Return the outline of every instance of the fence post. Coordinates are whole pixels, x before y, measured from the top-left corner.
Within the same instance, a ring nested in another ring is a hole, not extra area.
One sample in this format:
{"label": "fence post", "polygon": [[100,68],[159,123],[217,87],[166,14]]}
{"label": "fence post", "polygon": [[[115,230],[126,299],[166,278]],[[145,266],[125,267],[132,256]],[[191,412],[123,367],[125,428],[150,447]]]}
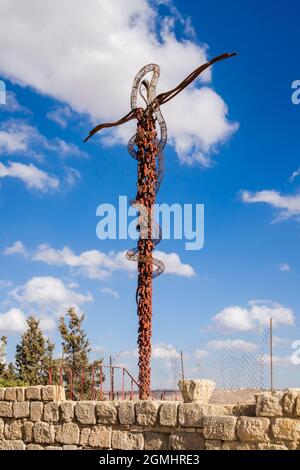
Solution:
{"label": "fence post", "polygon": [[81,395],[81,400],[83,400],[84,392],[84,384],[85,380],[84,369],[82,369],[81,374],[81,390],[80,397]]}
{"label": "fence post", "polygon": [[122,400],[124,400],[124,384],[125,370],[126,369],[122,368]]}
{"label": "fence post", "polygon": [[48,384],[51,385],[52,385],[52,368],[49,368],[48,373]]}
{"label": "fence post", "polygon": [[113,400],[114,398],[114,370],[112,364],[112,356],[110,356],[110,382],[111,388],[110,399]]}
{"label": "fence post", "polygon": [[100,400],[104,399],[103,398],[103,382],[102,371],[103,369],[101,365],[100,367]]}
{"label": "fence post", "polygon": [[95,369],[93,365],[92,370],[92,382],[91,399],[94,400],[95,400]]}
{"label": "fence post", "polygon": [[70,381],[70,400],[73,400],[74,396],[73,395],[73,373],[71,369],[70,369],[69,373]]}

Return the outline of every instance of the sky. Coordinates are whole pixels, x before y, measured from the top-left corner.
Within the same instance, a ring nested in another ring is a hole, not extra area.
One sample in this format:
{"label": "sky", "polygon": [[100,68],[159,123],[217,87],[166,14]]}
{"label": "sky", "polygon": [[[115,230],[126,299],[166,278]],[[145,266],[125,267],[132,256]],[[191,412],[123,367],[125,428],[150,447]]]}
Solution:
{"label": "sky", "polygon": [[104,133],[84,144],[83,140],[94,124],[120,118],[129,111],[131,86],[135,74],[147,63],[156,62],[162,67],[157,93],[173,88],[194,69],[216,55],[237,51],[238,56],[217,64],[161,110],[168,124],[169,141],[165,151],[165,176],[158,197],[158,203],[205,204],[205,244],[201,251],[185,251],[185,240],[163,240],[158,249],[166,267],[166,273],[154,281],[153,328],[154,360],[177,359],[182,348],[191,362],[229,353],[238,357],[251,353],[256,360],[261,343],[266,347],[266,329],[271,315],[274,321],[276,374],[277,386],[299,386],[299,366],[290,363],[292,341],[300,340],[299,322],[300,306],[299,295],[300,188],[299,133],[300,107],[292,103],[292,82],[300,79],[298,37],[299,3],[267,0],[212,0],[208,2],[131,0],[90,0],[88,10],[83,2],[66,0],[43,1],[0,0],[1,27],[0,36],[0,79],[6,83],[7,103],[0,106],[0,334],[8,335],[8,360],[13,358],[15,346],[24,330],[27,316],[36,315],[46,335],[56,342],[56,353],[60,354],[59,338],[56,331],[57,319],[72,305],[86,313],[86,326],[94,356],[120,352],[117,361],[136,360],[137,321],[135,299],[136,274],[134,266],[124,259],[124,252],[135,244],[130,240],[98,240],[96,208],[103,203],[117,204],[119,196],[135,197],[136,163],[127,153],[126,143],[134,131],[134,123]]}

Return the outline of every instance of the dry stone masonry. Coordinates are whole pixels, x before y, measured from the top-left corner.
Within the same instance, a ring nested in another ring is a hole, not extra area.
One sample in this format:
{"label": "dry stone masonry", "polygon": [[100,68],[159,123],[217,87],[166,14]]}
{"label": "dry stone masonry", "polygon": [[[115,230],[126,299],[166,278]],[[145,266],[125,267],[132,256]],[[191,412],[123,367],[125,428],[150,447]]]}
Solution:
{"label": "dry stone masonry", "polygon": [[300,389],[294,389],[283,392],[264,392],[257,395],[255,405],[211,405],[207,404],[158,401],[82,401],[74,402],[65,400],[64,388],[57,386],[38,386],[36,387],[0,389],[0,450],[66,450],[89,449],[158,450],[300,450]]}

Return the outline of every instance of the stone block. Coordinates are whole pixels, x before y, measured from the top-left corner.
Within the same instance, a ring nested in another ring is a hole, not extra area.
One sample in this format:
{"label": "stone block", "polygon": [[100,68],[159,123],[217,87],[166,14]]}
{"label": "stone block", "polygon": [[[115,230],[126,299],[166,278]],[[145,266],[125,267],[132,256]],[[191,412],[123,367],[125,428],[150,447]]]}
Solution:
{"label": "stone block", "polygon": [[0,403],[0,417],[12,417],[13,415],[12,402],[9,402],[3,401],[1,402]]}
{"label": "stone block", "polygon": [[26,446],[23,441],[19,440],[2,440],[4,441],[0,441],[0,450],[18,450],[16,451],[22,450],[26,450]]}
{"label": "stone block", "polygon": [[95,407],[95,403],[91,401],[85,401],[87,402],[81,401],[83,402],[78,402],[75,406],[75,414],[78,421],[83,424],[95,424],[96,422]]}
{"label": "stone block", "polygon": [[268,436],[268,432],[270,424],[269,418],[239,417],[237,425],[237,434],[238,438],[242,441],[257,442],[266,442],[269,440]]}
{"label": "stone block", "polygon": [[143,426],[154,426],[156,423],[158,415],[159,403],[155,401],[147,400],[148,401],[144,401],[136,402],[135,407],[137,424]]}
{"label": "stone block", "polygon": [[101,449],[109,449],[111,446],[111,442],[112,432],[110,427],[104,426],[102,426],[98,425],[100,426],[95,426],[91,431],[89,437],[88,443],[90,447]]}
{"label": "stone block", "polygon": [[30,403],[28,402],[17,402],[17,401],[13,403],[13,417],[16,418],[25,418],[29,417],[30,413]]}
{"label": "stone block", "polygon": [[235,430],[237,418],[229,416],[205,416],[203,419],[203,433],[206,439],[220,440],[225,441],[235,441]]}
{"label": "stone block", "polygon": [[66,401],[61,403],[60,404],[61,420],[64,422],[69,422],[73,421],[74,417],[74,410],[76,403],[77,402],[67,401]]}
{"label": "stone block", "polygon": [[199,433],[173,433],[170,437],[169,445],[171,450],[205,450],[205,442],[203,436]]}
{"label": "stone block", "polygon": [[57,427],[56,437],[56,441],[63,444],[79,444],[80,433],[78,425],[75,423],[70,423],[72,422],[68,423],[65,423]]}
{"label": "stone block", "polygon": [[7,387],[5,391],[5,400],[8,401],[15,401],[16,399],[16,388],[14,387]]}
{"label": "stone block", "polygon": [[40,401],[41,399],[41,386],[31,386],[26,388],[26,399],[29,400],[36,401]]}
{"label": "stone block", "polygon": [[112,441],[111,445],[113,449],[126,450],[142,450],[144,445],[144,439],[142,433],[134,433],[127,431],[123,431],[114,430],[112,433]]}
{"label": "stone block", "polygon": [[256,408],[256,416],[268,417],[283,416],[283,392],[264,392],[257,395]]}
{"label": "stone block", "polygon": [[283,418],[277,418],[272,426],[272,430],[273,436],[277,439],[292,441],[299,440],[300,438],[300,420],[295,419]]}
{"label": "stone block", "polygon": [[23,424],[21,420],[13,420],[5,424],[4,435],[6,439],[13,440],[22,440],[23,434]]}
{"label": "stone block", "polygon": [[33,427],[33,437],[35,442],[41,444],[50,444],[54,443],[54,428],[52,424],[41,422],[36,422]]}
{"label": "stone block", "polygon": [[170,403],[165,403],[161,405],[160,409],[159,418],[160,424],[163,426],[175,427],[177,424],[178,404],[179,403],[173,402],[168,402]]}
{"label": "stone block", "polygon": [[96,404],[95,408],[96,412],[97,422],[101,424],[116,424],[118,419],[117,416],[117,411],[116,407],[112,403],[103,401],[97,404]]}
{"label": "stone block", "polygon": [[43,403],[41,402],[31,402],[30,407],[30,420],[34,422],[36,422],[41,421],[43,413]]}
{"label": "stone block", "polygon": [[59,421],[59,404],[56,402],[49,402],[44,405],[44,409],[43,420],[47,422],[55,422]]}
{"label": "stone block", "polygon": [[49,385],[42,387],[42,400],[45,401],[65,401],[65,392],[64,387],[57,385]]}
{"label": "stone block", "polygon": [[118,412],[119,420],[120,424],[128,425],[136,423],[135,422],[135,412],[134,403],[131,401],[121,401],[123,402],[119,402],[118,408]]}
{"label": "stone block", "polygon": [[184,427],[203,427],[203,419],[206,408],[205,405],[198,403],[186,403],[179,405],[178,418],[179,424]]}
{"label": "stone block", "polygon": [[164,433],[154,432],[146,432],[144,438],[144,449],[147,450],[168,450],[169,439],[169,435]]}

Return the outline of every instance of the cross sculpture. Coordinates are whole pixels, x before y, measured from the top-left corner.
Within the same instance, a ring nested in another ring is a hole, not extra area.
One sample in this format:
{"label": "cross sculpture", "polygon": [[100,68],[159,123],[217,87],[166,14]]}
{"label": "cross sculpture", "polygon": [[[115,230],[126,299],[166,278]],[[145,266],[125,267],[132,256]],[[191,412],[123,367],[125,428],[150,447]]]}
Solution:
{"label": "cross sculpture", "polygon": [[[139,324],[138,334],[139,370],[139,398],[143,400],[150,398],[151,370],[150,364],[151,360],[152,312],[152,279],[162,274],[165,268],[163,262],[153,257],[153,251],[156,245],[160,242],[162,237],[160,227],[155,226],[153,218],[153,207],[164,173],[164,157],[163,153],[167,140],[167,127],[161,111],[160,106],[171,100],[198,77],[202,72],[215,63],[236,55],[236,53],[226,53],[215,58],[196,69],[175,88],[167,92],[156,95],[156,87],[160,74],[160,67],[155,64],[150,64],[143,67],[134,79],[131,96],[131,111],[119,121],[97,125],[89,134],[85,142],[96,133],[103,129],[117,126],[137,118],[137,127],[136,132],[128,142],[128,152],[138,163],[138,172],[137,193],[135,199],[129,203],[138,209],[138,218],[137,229],[139,233],[139,239],[136,247],[126,252],[126,256],[128,260],[137,262],[138,272],[138,284],[136,294],[137,309]],[[145,108],[137,107],[138,93],[145,102]],[[149,73],[153,73],[150,82],[143,77]],[[160,138],[157,138],[156,121],[160,129]]]}

